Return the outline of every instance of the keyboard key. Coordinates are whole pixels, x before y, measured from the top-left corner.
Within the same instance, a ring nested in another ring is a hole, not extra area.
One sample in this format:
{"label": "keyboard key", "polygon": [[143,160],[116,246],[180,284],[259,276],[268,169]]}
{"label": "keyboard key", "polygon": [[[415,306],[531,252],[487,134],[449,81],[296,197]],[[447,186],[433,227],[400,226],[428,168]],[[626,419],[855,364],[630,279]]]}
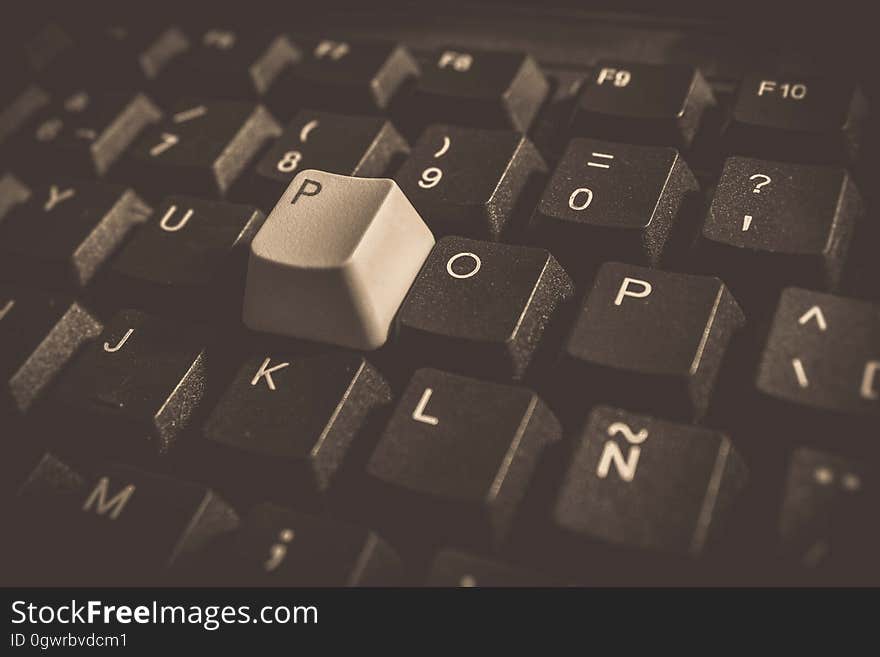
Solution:
{"label": "keyboard key", "polygon": [[3,255],[0,271],[5,278],[32,284],[38,283],[50,286],[73,289],[85,287],[124,239],[130,230],[149,216],[149,207],[131,190],[121,186],[59,179],[50,184],[37,187],[28,202],[15,208],[0,224],[0,251]]}
{"label": "keyboard key", "polygon": [[586,139],[574,139],[569,144],[541,197],[531,224],[537,237],[568,263],[585,265],[613,258],[657,267],[663,257],[669,236],[686,197],[696,192],[698,185],[688,165],[674,148],[637,146]]}
{"label": "keyboard key", "polygon": [[57,409],[80,427],[74,445],[64,444],[70,450],[87,450],[94,445],[103,454],[146,455],[165,454],[185,428],[204,395],[206,386],[206,341],[184,326],[132,310],[121,310],[109,321],[100,337],[83,351],[63,375],[54,393]]}
{"label": "keyboard key", "polygon": [[573,295],[573,283],[550,253],[542,249],[485,242],[448,236],[438,242],[415,281],[400,311],[400,345],[410,353],[413,362],[422,362],[488,377],[522,378],[532,358],[544,331],[559,303]]}
{"label": "keyboard key", "polygon": [[533,58],[526,53],[511,52],[443,49],[435,52],[430,63],[423,67],[422,74],[411,95],[402,103],[400,121],[410,117],[424,125],[432,123],[447,123],[474,127],[505,128],[526,133],[549,92],[549,83]]}
{"label": "keyboard key", "polygon": [[393,180],[356,178],[307,169],[296,176],[252,242],[244,299],[243,321],[253,330],[362,349],[376,349],[386,341],[395,314],[435,241],[432,234]]}
{"label": "keyboard key", "polygon": [[876,570],[875,557],[879,546],[876,534],[866,530],[866,519],[871,518],[877,502],[876,486],[865,465],[836,456],[807,448],[799,448],[792,454],[779,518],[778,547],[780,557],[792,565],[828,575],[848,577],[848,581],[862,585],[880,582],[880,571]]}
{"label": "keyboard key", "polygon": [[437,235],[453,234],[498,241],[517,213],[517,203],[533,182],[546,172],[546,165],[538,152],[527,138],[511,131],[469,129],[435,124],[426,130],[413,148],[409,157],[394,177],[403,191]]}
{"label": "keyboard key", "polygon": [[13,174],[7,172],[0,175],[0,224],[13,208],[27,201],[31,194],[30,189]]}
{"label": "keyboard key", "polygon": [[249,586],[340,587],[390,586],[399,584],[402,579],[401,565],[397,556],[389,546],[372,531],[315,516],[308,515],[270,504],[261,504],[251,510],[241,528],[236,534],[211,579],[214,584],[231,580],[234,584]]}
{"label": "keyboard key", "polygon": [[306,496],[327,491],[350,446],[374,411],[391,401],[389,388],[380,374],[359,355],[342,353],[300,357],[266,353],[250,358],[240,369],[206,422],[203,432],[214,449],[209,461],[216,464],[232,485],[245,486],[253,493],[260,490],[266,495],[282,499],[295,499],[301,503]]}
{"label": "keyboard key", "polygon": [[761,157],[790,159],[801,162],[836,162],[856,159],[863,140],[862,132],[868,112],[866,100],[853,80],[836,72],[833,76],[781,76],[765,71],[746,75],[740,84],[725,135],[730,149],[736,153]]}
{"label": "keyboard key", "polygon": [[507,535],[514,514],[525,493],[542,449],[561,438],[561,429],[556,419],[534,392],[526,388],[488,383],[431,369],[420,369],[414,374],[368,462],[367,474],[372,479],[374,510],[390,523],[406,523],[410,533],[417,531],[455,542],[484,547],[490,544],[497,546]]}
{"label": "keyboard key", "polygon": [[72,300],[30,289],[2,286],[0,292],[0,373],[4,385],[0,394],[0,407],[22,414],[29,410],[83,343],[99,334],[102,329],[100,321],[80,305]]}
{"label": "keyboard key", "polygon": [[395,95],[403,85],[418,75],[418,66],[407,49],[392,43],[361,41],[321,39],[304,48],[303,59],[295,66],[286,71],[273,90],[269,105],[280,117],[291,117],[296,110],[304,107],[351,113],[373,113],[386,111]]}
{"label": "keyboard key", "polygon": [[167,569],[192,558],[215,538],[235,528],[239,522],[235,512],[214,492],[198,485],[117,465],[95,466],[87,471],[73,468],[52,454],[46,454],[20,490],[15,500],[14,516],[17,528],[15,546],[20,549],[15,576],[23,584],[45,583],[55,585],[63,582],[93,586],[97,583],[154,585],[167,575]]}
{"label": "keyboard key", "polygon": [[597,407],[592,413],[578,440],[553,511],[555,523],[572,536],[583,540],[605,542],[620,546],[697,556],[704,552],[713,535],[723,523],[724,516],[747,478],[745,466],[728,438],[722,434],[708,429],[671,423],[609,407]]}
{"label": "keyboard key", "polygon": [[[776,408],[787,418],[786,425],[804,427],[804,431],[823,433],[822,428],[835,427],[835,431],[825,435],[836,441],[851,439],[863,441],[872,439],[863,431],[871,425],[863,423],[862,430],[851,434],[842,430],[845,425],[843,415],[852,415],[850,422],[860,418],[880,418],[880,306],[865,302],[797,288],[787,288],[782,292],[757,373],[757,390],[776,402]],[[809,409],[831,413],[823,425],[814,414],[808,414]]]}
{"label": "keyboard key", "polygon": [[94,97],[85,90],[77,90],[67,96],[55,106],[47,110],[17,146],[23,174],[39,181],[54,176],[103,177],[144,130],[161,119],[162,113],[148,97],[140,93],[129,94],[119,93]]}
{"label": "keyboard key", "polygon": [[264,208],[271,209],[286,190],[294,176],[306,168],[344,175],[367,177],[381,177],[388,171],[392,164],[409,152],[408,145],[389,122],[379,117],[354,116],[305,110],[298,112],[279,138],[267,151],[254,170],[250,186],[249,196]]}
{"label": "keyboard key", "polygon": [[673,146],[684,149],[689,148],[698,130],[704,112],[716,105],[711,88],[698,70],[687,66],[665,66],[628,62],[602,61],[595,66],[595,78],[584,87],[575,110],[572,126],[573,134],[617,141]]}
{"label": "keyboard key", "polygon": [[565,343],[563,356],[569,375],[559,377],[566,388],[576,381],[580,382],[576,390],[563,390],[580,407],[589,398],[652,411],[676,418],[699,419],[705,413],[719,368],[730,338],[745,323],[742,312],[723,282],[716,278],[660,271],[619,263],[605,263],[599,269],[595,282]]}
{"label": "keyboard key", "polygon": [[833,290],[838,286],[854,226],[862,212],[861,197],[844,168],[790,164],[734,157],[726,161],[702,229],[698,252],[706,269],[722,276],[739,296],[757,298],[782,286],[794,284]]}
{"label": "keyboard key", "polygon": [[169,83],[180,89],[210,98],[249,99],[257,100],[265,96],[283,73],[300,59],[300,52],[286,36],[268,33],[243,33],[231,29],[211,27],[196,35],[191,50],[186,57],[180,58]]}
{"label": "keyboard key", "polygon": [[158,199],[174,192],[209,198],[223,198],[235,182],[268,141],[280,135],[281,129],[272,116],[261,106],[253,103],[232,101],[211,101],[194,99],[180,101],[162,123],[146,131],[130,150],[125,163],[124,178],[133,182],[139,188],[148,188]]}
{"label": "keyboard key", "polygon": [[427,578],[426,585],[436,587],[459,587],[463,588],[480,587],[535,587],[553,585],[550,580],[535,573],[497,562],[453,550],[443,550],[436,555],[431,564]]}
{"label": "keyboard key", "polygon": [[249,243],[265,218],[262,212],[250,206],[203,200],[184,196],[171,196],[164,201],[145,224],[140,226],[112,262],[112,273],[119,287],[118,294],[126,305],[174,312],[184,314],[204,315],[221,308],[234,310],[236,321],[240,314]]}

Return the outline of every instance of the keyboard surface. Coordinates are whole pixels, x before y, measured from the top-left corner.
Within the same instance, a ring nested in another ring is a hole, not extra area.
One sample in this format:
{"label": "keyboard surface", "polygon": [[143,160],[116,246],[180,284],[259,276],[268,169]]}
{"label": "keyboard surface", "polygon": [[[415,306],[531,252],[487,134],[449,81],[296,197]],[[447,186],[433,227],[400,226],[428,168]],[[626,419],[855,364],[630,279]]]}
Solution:
{"label": "keyboard surface", "polygon": [[8,49],[0,99],[0,511],[9,529],[2,550],[3,584],[338,586],[782,585],[879,585],[880,331],[877,90],[869,57],[808,38],[779,42],[773,33],[718,19],[534,9],[493,4],[456,10],[320,11],[298,22],[183,20],[173,14],[86,23],[73,15],[27,25]]}

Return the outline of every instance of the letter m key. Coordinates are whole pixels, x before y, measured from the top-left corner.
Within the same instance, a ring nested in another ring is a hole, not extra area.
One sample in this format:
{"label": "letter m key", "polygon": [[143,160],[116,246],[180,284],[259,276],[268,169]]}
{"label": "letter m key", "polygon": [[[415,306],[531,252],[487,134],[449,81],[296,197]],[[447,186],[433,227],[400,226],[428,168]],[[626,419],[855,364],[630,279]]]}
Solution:
{"label": "letter m key", "polygon": [[89,511],[93,509],[99,515],[108,515],[111,520],[117,519],[124,509],[134,492],[136,487],[130,483],[120,490],[116,495],[108,499],[109,478],[105,477],[101,477],[82,507],[82,511]]}

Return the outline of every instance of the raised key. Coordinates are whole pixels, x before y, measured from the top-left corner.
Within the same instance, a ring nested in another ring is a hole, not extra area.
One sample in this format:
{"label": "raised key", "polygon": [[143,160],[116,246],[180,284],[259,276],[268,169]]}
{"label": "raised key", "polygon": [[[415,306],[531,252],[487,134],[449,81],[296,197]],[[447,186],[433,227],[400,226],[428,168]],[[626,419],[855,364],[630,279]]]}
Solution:
{"label": "raised key", "polygon": [[368,462],[367,473],[372,480],[374,509],[387,523],[407,523],[408,528],[418,527],[427,534],[460,544],[496,545],[506,538],[514,514],[525,493],[542,450],[562,436],[558,421],[535,393],[525,388],[487,383],[430,369],[420,369],[414,374]]}
{"label": "raised key", "polygon": [[14,501],[13,516],[16,538],[11,552],[18,555],[16,579],[25,585],[71,583],[93,585],[97,582],[115,585],[156,584],[156,578],[168,577],[168,569],[193,557],[219,536],[239,525],[236,513],[211,490],[198,485],[117,465],[93,466],[85,470],[72,467],[52,454],[46,454],[19,491]]}
{"label": "raised key", "polygon": [[[581,406],[587,398],[689,419],[698,418],[705,413],[720,365],[731,336],[744,322],[742,311],[722,281],[716,278],[660,271],[617,263],[606,263],[600,267],[593,286],[565,343],[563,357],[570,376],[561,377],[566,394]],[[577,381],[591,384],[568,391],[568,386]]]}
{"label": "raised key", "polygon": [[549,84],[534,59],[526,53],[513,52],[462,50],[449,48],[435,52],[429,65],[425,66],[421,76],[410,97],[403,104],[400,121],[411,117],[425,125],[431,123],[447,123],[478,127],[508,128],[523,133],[527,131],[549,92]]}
{"label": "raised key", "polygon": [[386,342],[394,315],[434,243],[433,235],[393,180],[357,178],[310,170],[297,174],[252,242],[244,300],[243,318],[246,325],[254,330],[363,349],[376,349]]}
{"label": "raised key", "polygon": [[214,449],[210,460],[230,483],[280,499],[295,499],[301,502],[303,497],[327,491],[350,446],[375,410],[390,402],[390,390],[381,375],[360,355],[343,353],[303,357],[291,357],[273,353],[251,357],[240,369],[206,422],[203,432]]}
{"label": "raised key", "polygon": [[740,84],[725,135],[730,150],[736,153],[772,158],[785,158],[800,162],[829,162],[856,159],[863,140],[863,129],[868,113],[867,102],[853,79],[835,72],[834,76],[781,76],[766,72],[746,74]]}
{"label": "raised key", "polygon": [[573,294],[572,282],[550,253],[541,249],[485,242],[448,236],[439,241],[427,260],[401,308],[399,316],[401,345],[408,349],[413,361],[427,363],[483,376],[521,378],[529,365],[543,333],[559,304]]}
{"label": "raised key", "polygon": [[502,130],[484,130],[435,125],[425,130],[395,178],[403,191],[437,235],[453,234],[497,241],[517,216],[518,204],[522,196],[547,170],[543,159],[529,140],[518,133]]}
{"label": "raised key", "polygon": [[609,407],[599,407],[594,410],[577,442],[571,462],[565,475],[553,513],[556,524],[572,535],[588,541],[600,541],[633,548],[655,550],[699,556],[720,526],[731,502],[747,480],[745,466],[727,437],[712,430],[667,422]]}
{"label": "raised key", "polygon": [[573,139],[569,144],[541,197],[530,224],[537,237],[568,265],[595,263],[613,259],[654,266],[660,263],[677,216],[687,196],[697,191],[698,185],[688,165],[674,148],[637,146],[587,139]]}
{"label": "raised key", "polygon": [[307,169],[315,169],[337,174],[365,177],[378,177],[386,174],[390,166],[409,152],[408,146],[389,121],[379,117],[356,116],[305,110],[298,112],[277,141],[271,146],[260,160],[251,177],[248,194],[265,209],[273,208],[296,174]]}
{"label": "raised key", "polygon": [[575,135],[590,136],[617,141],[674,146],[685,149],[689,148],[696,134],[705,111],[715,105],[715,99],[707,82],[698,70],[685,66],[664,66],[627,62],[602,61],[595,66],[595,78],[583,88],[573,116],[572,130]]}
{"label": "raised key", "polygon": [[844,168],[793,164],[733,157],[727,159],[701,232],[698,253],[704,268],[723,277],[738,296],[758,298],[765,291],[774,291],[785,285],[803,285],[834,290],[839,284],[854,226],[862,212],[862,199]]}
{"label": "raised key", "polygon": [[[105,327],[104,332],[80,354],[62,376],[52,395],[58,409],[84,430],[71,437],[79,439],[63,447],[74,450],[98,447],[102,453],[165,454],[186,426],[206,391],[206,350],[201,340],[185,327],[132,310],[123,310],[116,314]],[[95,445],[80,443],[92,437]]]}
{"label": "raised key", "polygon": [[407,49],[392,43],[357,41],[329,38],[322,38],[311,43],[304,50],[302,60],[283,75],[273,90],[269,105],[280,117],[289,117],[297,109],[304,107],[350,113],[373,113],[386,111],[400,87],[418,75],[418,66]]}

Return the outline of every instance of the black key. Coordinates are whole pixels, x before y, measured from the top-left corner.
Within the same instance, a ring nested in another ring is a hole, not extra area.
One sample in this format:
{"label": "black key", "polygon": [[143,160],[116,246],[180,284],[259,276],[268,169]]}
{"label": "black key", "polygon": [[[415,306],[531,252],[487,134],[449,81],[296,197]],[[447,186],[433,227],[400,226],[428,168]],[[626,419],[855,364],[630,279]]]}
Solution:
{"label": "black key", "polygon": [[52,286],[74,289],[86,286],[134,226],[145,221],[149,214],[149,207],[131,190],[122,186],[99,183],[58,180],[52,184],[37,186],[28,202],[15,208],[0,224],[0,251],[3,255],[0,271],[5,278],[31,283],[39,282]]}
{"label": "black key", "polygon": [[564,364],[569,368],[570,376],[560,376],[561,385],[567,388],[577,381],[582,383],[577,390],[565,390],[580,406],[588,398],[616,403],[628,407],[648,410],[679,418],[698,419],[705,413],[720,365],[731,336],[745,322],[742,312],[722,281],[716,278],[660,271],[619,263],[606,263],[600,267],[595,281],[564,347]]}
{"label": "black key", "polygon": [[407,49],[392,43],[361,41],[321,39],[304,48],[303,59],[283,75],[272,92],[268,105],[281,117],[291,117],[296,110],[304,107],[351,113],[370,113],[386,111],[395,95],[403,85],[418,75],[418,66]]}
{"label": "black key", "polygon": [[679,148],[689,148],[698,130],[704,112],[715,105],[715,100],[708,82],[697,69],[687,66],[665,66],[627,62],[602,61],[595,66],[595,78],[583,88],[573,117],[572,130],[575,135],[591,136],[616,141],[675,146]]}
{"label": "black key", "polygon": [[568,141],[568,128],[577,98],[586,81],[587,74],[584,70],[550,68],[544,67],[551,85],[552,91],[545,104],[529,131],[530,138],[542,154],[550,161],[558,161]]}
{"label": "black key", "polygon": [[876,554],[880,544],[877,533],[867,519],[872,518],[878,500],[875,480],[866,465],[808,448],[794,450],[790,461],[778,526],[778,554],[788,564],[843,582],[860,585],[876,585],[880,580],[880,572],[876,565]]}
{"label": "black key", "polygon": [[17,169],[34,180],[44,180],[51,176],[103,177],[144,130],[161,119],[162,113],[148,97],[140,93],[109,93],[96,97],[84,90],[77,90],[46,110],[30,129],[22,133],[22,137],[15,146],[20,164]]}
{"label": "black key", "polygon": [[211,310],[223,308],[233,311],[240,318],[249,243],[265,218],[262,212],[250,206],[203,200],[182,196],[171,196],[164,201],[145,224],[139,227],[112,263],[112,273],[118,286],[117,292],[125,305],[200,315],[208,314]]}
{"label": "black key", "polygon": [[248,196],[265,209],[271,210],[296,174],[308,168],[337,174],[364,177],[380,177],[387,173],[390,167],[409,152],[409,147],[391,123],[381,117],[356,116],[304,110],[299,112],[285,129],[280,138],[269,148],[256,166],[250,181]]}
{"label": "black key", "polygon": [[122,310],[112,318],[97,341],[92,343],[80,354],[61,378],[52,396],[64,418],[69,415],[79,428],[73,444],[64,444],[67,449],[80,450],[96,446],[104,454],[148,455],[165,454],[188,424],[205,393],[207,364],[205,341],[186,327],[132,310]]}
{"label": "black key", "polygon": [[430,62],[423,67],[422,74],[412,93],[402,104],[400,120],[414,119],[424,126],[431,123],[447,123],[477,127],[507,128],[523,133],[528,130],[549,92],[549,84],[535,60],[527,53],[444,49],[434,53]]}
{"label": "black key", "polygon": [[436,587],[460,587],[464,588],[479,587],[535,587],[553,585],[550,580],[538,574],[505,564],[453,550],[443,550],[435,556],[429,569],[426,585]]}
{"label": "black key", "polygon": [[526,388],[487,383],[431,369],[420,369],[414,374],[368,462],[367,472],[372,481],[374,509],[386,522],[406,524],[409,532],[417,531],[456,543],[485,547],[490,544],[498,545],[507,535],[514,514],[525,493],[542,450],[562,436],[558,421],[535,393]]}
{"label": "black key", "polygon": [[241,528],[233,538],[228,549],[224,550],[210,579],[215,586],[218,581],[250,586],[340,587],[387,586],[399,584],[402,580],[401,565],[394,551],[372,531],[316,516],[312,516],[270,504],[261,504],[251,510]]}
{"label": "black key", "polygon": [[19,414],[26,412],[42,394],[84,342],[97,336],[102,330],[101,323],[83,307],[72,300],[30,289],[1,286],[0,291],[0,373],[3,383],[0,393],[0,408],[10,409]]}
{"label": "black key", "polygon": [[876,419],[880,418],[880,306],[869,303],[796,288],[787,288],[782,293],[757,373],[757,387],[772,403],[791,435],[814,436],[835,443],[873,443]]}
{"label": "black key", "polygon": [[733,152],[761,157],[790,159],[802,162],[830,162],[856,159],[863,140],[863,129],[868,113],[867,102],[854,80],[836,72],[833,76],[788,76],[765,72],[748,74],[741,81],[725,133],[728,145]]}
{"label": "black key", "polygon": [[194,99],[178,101],[173,111],[159,126],[148,129],[130,150],[125,162],[125,176],[140,188],[148,189],[160,198],[172,193],[182,193],[211,198],[223,198],[232,185],[261,150],[267,141],[280,135],[281,129],[272,116],[260,105],[248,102],[226,101],[211,101]]}
{"label": "black key", "polygon": [[365,360],[357,354],[337,353],[298,358],[272,354],[260,354],[248,360],[240,369],[206,422],[203,431],[213,449],[209,462],[216,464],[220,476],[229,479],[230,485],[245,486],[254,494],[258,492],[280,499],[295,499],[300,503],[328,490],[350,447],[373,413],[390,401],[390,390],[381,375]]}
{"label": "black key", "polygon": [[571,280],[549,252],[542,249],[447,237],[437,243],[423,266],[399,312],[400,344],[410,352],[412,361],[449,368],[489,377],[522,378],[532,358],[544,331],[559,304],[574,294]]}
{"label": "black key", "polygon": [[626,547],[697,556],[703,553],[721,526],[733,500],[745,483],[747,474],[744,463],[726,436],[713,430],[667,422],[609,407],[598,407],[592,413],[578,440],[553,510],[554,522],[565,532],[578,539],[603,542]]}
{"label": "black key", "polygon": [[95,466],[85,469],[75,469],[52,454],[46,454],[20,490],[14,501],[13,519],[16,538],[13,549],[20,548],[14,577],[23,584],[46,584],[75,583],[92,586],[99,582],[115,585],[154,585],[158,578],[167,577],[167,569],[190,560],[217,537],[234,529],[239,522],[235,512],[211,490],[198,485],[117,465]]}
{"label": "black key", "polygon": [[285,71],[300,59],[300,52],[285,35],[266,33],[244,33],[229,29],[213,27],[205,30],[195,36],[192,49],[186,56],[180,58],[168,82],[177,89],[211,98],[248,99],[256,100],[264,97]]}
{"label": "black key", "polygon": [[28,187],[21,182],[15,175],[7,172],[0,176],[0,223],[2,223],[3,219],[15,207],[27,201],[30,197],[31,193]]}
{"label": "black key", "polygon": [[701,232],[698,256],[706,270],[721,275],[739,297],[757,299],[786,285],[799,285],[834,290],[839,284],[853,229],[863,207],[861,198],[848,174],[842,168],[781,163],[733,157],[727,159]]}
{"label": "black key", "polygon": [[687,164],[674,148],[637,146],[586,139],[574,139],[569,144],[538,204],[531,225],[539,239],[550,247],[557,256],[574,265],[600,262],[613,258],[635,263],[656,266],[660,263],[678,214],[687,196],[697,191],[698,185]]}
{"label": "black key", "polygon": [[483,130],[436,125],[425,130],[406,161],[394,177],[404,192],[436,235],[455,234],[497,241],[518,212],[519,199],[546,170],[545,162],[528,139],[514,132],[495,130]]}

